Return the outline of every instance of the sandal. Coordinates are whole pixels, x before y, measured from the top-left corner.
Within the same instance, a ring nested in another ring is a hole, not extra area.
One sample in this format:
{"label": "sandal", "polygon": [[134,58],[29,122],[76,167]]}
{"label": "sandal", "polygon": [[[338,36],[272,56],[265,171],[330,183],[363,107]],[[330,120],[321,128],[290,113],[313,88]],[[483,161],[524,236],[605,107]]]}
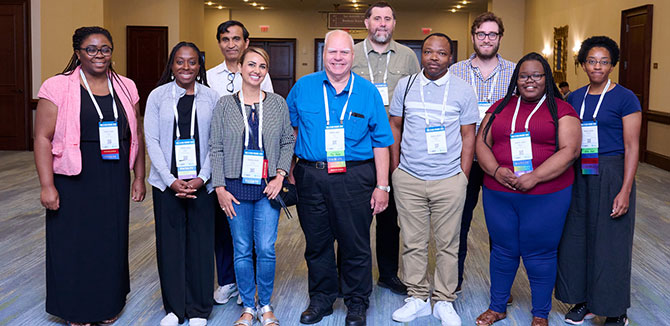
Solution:
{"label": "sandal", "polygon": [[476,320],[476,325],[481,326],[489,326],[496,322],[506,318],[506,313],[504,312],[502,313],[496,312],[490,309],[488,309],[488,310],[481,314]]}
{"label": "sandal", "polygon": [[537,317],[533,317],[533,319],[531,325],[532,326],[548,326],[548,319]]}
{"label": "sandal", "polygon": [[[241,317],[233,324],[233,326],[252,326],[255,318],[256,318],[256,311],[252,308],[248,307],[244,307],[242,311]],[[252,318],[250,319],[246,319],[242,318],[243,314],[250,314]]]}
{"label": "sandal", "polygon": [[271,305],[266,305],[264,306],[259,308],[258,311],[258,318],[262,326],[267,326],[271,324],[274,324],[274,326],[279,326],[280,324],[277,318],[264,318],[263,316],[264,314],[269,312],[273,312],[273,309]]}

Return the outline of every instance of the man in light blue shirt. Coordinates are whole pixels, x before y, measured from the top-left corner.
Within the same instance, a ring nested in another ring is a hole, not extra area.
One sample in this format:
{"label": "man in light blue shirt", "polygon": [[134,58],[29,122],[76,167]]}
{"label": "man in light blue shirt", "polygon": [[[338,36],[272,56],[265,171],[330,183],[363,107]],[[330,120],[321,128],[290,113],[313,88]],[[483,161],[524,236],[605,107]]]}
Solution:
{"label": "man in light blue shirt", "polygon": [[[325,70],[302,77],[293,87],[287,99],[292,124],[297,133],[295,153],[299,160],[292,172],[294,177],[299,198],[297,209],[306,242],[305,257],[308,269],[310,305],[301,315],[300,322],[304,324],[316,323],[331,313],[340,287],[348,310],[345,322],[347,326],[366,326],[366,313],[372,288],[372,269],[369,231],[373,215],[386,209],[390,189],[388,181],[389,147],[394,141],[381,96],[373,84],[350,71],[354,55],[352,37],[344,31],[336,30],[326,34],[324,56]],[[334,245],[337,239],[341,262],[339,277],[336,265]]]}
{"label": "man in light blue shirt", "polygon": [[[416,318],[431,314],[431,300],[436,301],[432,313],[444,325],[455,326],[462,323],[452,304],[456,298],[458,255],[461,216],[464,205],[467,180],[474,153],[475,135],[475,125],[478,121],[477,98],[471,86],[448,71],[452,43],[448,36],[436,32],[425,39],[422,48],[422,72],[400,80],[395,90],[389,111],[395,142],[391,147],[391,168],[397,167],[392,174],[399,224],[403,241],[402,252],[402,279],[409,291],[405,304],[393,313],[392,318],[398,322],[410,322]],[[428,256],[428,246],[432,228],[436,250],[436,263],[433,292],[427,278]]]}

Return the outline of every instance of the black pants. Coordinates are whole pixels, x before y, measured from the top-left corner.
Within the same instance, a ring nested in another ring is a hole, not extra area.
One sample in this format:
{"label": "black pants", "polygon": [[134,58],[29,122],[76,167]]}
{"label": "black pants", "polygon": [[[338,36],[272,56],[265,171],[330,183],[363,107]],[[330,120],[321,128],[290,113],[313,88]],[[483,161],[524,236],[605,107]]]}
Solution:
{"label": "black pants", "polygon": [[233,246],[231,233],[228,220],[226,215],[220,207],[216,198],[216,194],[213,194],[214,199],[213,208],[215,212],[215,224],[214,247],[216,262],[217,279],[218,285],[222,286],[236,282],[233,263]]}
{"label": "black pants", "polygon": [[338,275],[333,241],[337,240],[341,255],[340,280],[342,292],[346,306],[361,304],[368,306],[368,298],[372,290],[371,255],[369,232],[372,219],[372,210],[370,206],[370,199],[376,183],[375,165],[372,161],[363,163],[347,162],[347,172],[338,174],[328,174],[327,169],[319,169],[300,160],[294,171],[299,199],[297,207],[299,218],[306,240],[305,258],[308,266],[308,285],[311,305],[322,306],[332,306],[338,294]]}
{"label": "black pants", "polygon": [[473,217],[473,212],[477,204],[480,190],[483,184],[484,173],[477,161],[474,161],[470,173],[467,188],[465,203],[462,216],[459,250],[458,257],[458,287],[460,287],[463,281],[464,265],[467,253],[467,238]]}
{"label": "black pants", "polygon": [[216,199],[207,192],[204,186],[195,193],[197,199],[182,199],[175,197],[175,193],[168,187],[164,192],[153,186],[153,194],[156,234],[157,261],[164,308],[167,313],[174,313],[182,324],[185,318],[207,318],[212,310],[213,303],[212,296],[214,265],[212,258],[212,249],[214,245],[214,213],[212,201]]}
{"label": "black pants", "polygon": [[[397,211],[392,189],[389,198],[388,207],[382,212],[376,215],[376,250],[377,264],[379,272],[379,278],[386,279],[397,276],[399,261],[399,234],[400,230],[397,219]],[[389,186],[391,181],[389,176]]]}

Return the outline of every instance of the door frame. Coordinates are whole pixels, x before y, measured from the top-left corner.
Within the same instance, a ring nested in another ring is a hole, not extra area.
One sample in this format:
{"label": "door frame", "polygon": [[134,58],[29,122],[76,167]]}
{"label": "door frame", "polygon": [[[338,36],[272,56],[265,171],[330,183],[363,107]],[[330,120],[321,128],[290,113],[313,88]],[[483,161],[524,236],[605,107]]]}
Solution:
{"label": "door frame", "polygon": [[[126,28],[126,76],[130,79],[129,68],[131,66],[129,63],[129,59],[131,55],[131,51],[130,42],[129,42],[131,30],[135,29],[150,30],[163,31],[166,36],[166,47],[164,53],[164,55],[166,62],[169,60],[170,49],[169,42],[169,30],[168,26],[154,26],[132,25],[127,25]],[[144,105],[140,105],[140,116],[144,117],[146,102],[148,95],[144,100]],[[142,99],[140,99],[141,104]]]}
{"label": "door frame", "polygon": [[295,38],[259,38],[251,37],[249,38],[250,44],[252,41],[261,42],[292,42],[294,46],[293,47],[293,84],[294,86],[297,80],[298,79],[296,75],[297,55],[297,39]]}

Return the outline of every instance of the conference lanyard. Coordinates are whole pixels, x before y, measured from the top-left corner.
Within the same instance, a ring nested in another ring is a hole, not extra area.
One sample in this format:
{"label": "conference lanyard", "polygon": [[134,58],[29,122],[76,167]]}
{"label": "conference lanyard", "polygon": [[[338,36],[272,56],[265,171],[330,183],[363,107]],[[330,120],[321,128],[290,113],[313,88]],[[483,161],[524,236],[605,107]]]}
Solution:
{"label": "conference lanyard", "polygon": [[[538,103],[527,118],[525,122],[524,128],[527,133],[527,130],[528,132],[529,122],[532,117],[539,109],[546,99],[546,94],[545,94]],[[516,121],[521,102],[521,97],[519,97],[516,106],[511,125],[511,133],[513,134],[515,133],[515,129]]]}
{"label": "conference lanyard", "polygon": [[[351,94],[354,86],[354,80],[355,82],[353,72],[350,77],[351,81],[346,101],[341,113],[339,121],[340,121],[340,125],[343,125],[344,118],[346,113]],[[323,86],[324,104],[325,108],[326,122],[326,126],[330,125],[330,118],[327,89],[325,82],[322,86]]]}
{"label": "conference lanyard", "polygon": [[[370,83],[371,81],[374,85],[374,76],[372,68],[369,60],[369,56],[367,48],[367,45],[365,41],[363,41],[364,52],[366,57],[366,61],[368,66],[370,77]],[[388,51],[387,53],[386,60],[386,65],[384,74],[383,79],[383,83],[386,84],[387,82],[388,71],[388,67],[390,60],[391,55],[392,51]]]}
{"label": "conference lanyard", "polygon": [[[196,110],[196,100],[197,88],[194,84],[194,97],[192,105],[191,113],[190,130],[190,139],[194,139],[195,128]],[[176,132],[177,139],[181,139],[180,130],[178,124],[178,120],[179,116],[177,107],[179,100],[176,94],[177,83],[173,84],[173,96],[174,100],[173,110],[175,118],[175,124],[177,125]]]}
{"label": "conference lanyard", "polygon": [[[245,144],[244,142],[245,150],[248,146],[249,140],[249,136],[251,132],[246,111],[244,102],[244,98],[242,88],[239,92],[240,105],[243,117],[245,129]],[[263,120],[263,98],[262,100],[263,92],[259,88],[259,97],[258,118],[259,122],[258,133],[258,146],[259,150],[263,150],[262,136]]]}
{"label": "conference lanyard", "polygon": [[[103,119],[103,115],[98,103],[93,94],[90,88],[85,75],[83,71],[80,68],[80,75],[88,93],[94,105],[99,117],[100,121],[104,120]],[[110,80],[108,76],[107,82],[110,94],[112,98],[112,104],[114,115],[114,120],[117,121],[118,119],[118,112],[116,103],[114,99],[113,88]]]}
{"label": "conference lanyard", "polygon": [[[450,82],[449,70],[445,76],[446,80],[441,109],[441,114],[440,125],[444,124],[445,113],[446,109],[447,97],[450,85],[449,80]],[[420,95],[422,104],[424,111],[424,116],[427,127],[429,124],[429,118],[427,113],[425,100],[424,97],[424,85],[420,85]],[[421,74],[422,79],[425,79],[425,76],[423,74],[423,68]]]}
{"label": "conference lanyard", "polygon": [[[499,75],[497,70],[494,74],[489,93],[487,97],[485,98],[485,102],[492,103],[492,100],[495,86],[497,83],[498,77]],[[473,89],[479,100],[479,98],[478,91],[475,80],[475,76],[474,69],[470,69],[472,84]]]}
{"label": "conference lanyard", "polygon": [[[595,121],[603,100],[605,95],[607,92],[611,84],[611,80],[609,78],[608,81],[600,96],[593,114],[593,120]],[[589,84],[586,91],[581,105],[580,116],[580,120],[584,121],[583,120],[583,117],[585,109],[585,101],[587,96],[590,89],[590,85]]]}

